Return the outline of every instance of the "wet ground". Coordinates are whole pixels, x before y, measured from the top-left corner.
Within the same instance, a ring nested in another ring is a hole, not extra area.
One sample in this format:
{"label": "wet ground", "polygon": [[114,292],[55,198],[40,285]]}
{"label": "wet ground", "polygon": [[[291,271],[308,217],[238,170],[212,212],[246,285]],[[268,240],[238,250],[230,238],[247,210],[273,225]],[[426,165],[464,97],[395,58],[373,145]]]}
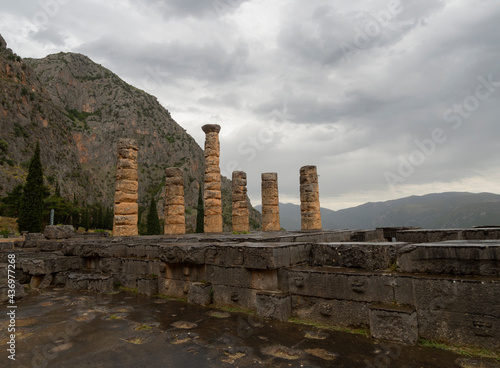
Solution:
{"label": "wet ground", "polygon": [[0,366],[5,367],[174,367],[293,367],[434,368],[480,368],[500,367],[491,360],[480,361],[437,349],[380,342],[363,336],[316,328],[298,324],[277,322],[242,313],[195,306],[179,301],[150,298],[125,292],[112,295],[101,295],[90,293],[73,293],[60,289],[50,289],[39,292],[32,292],[16,303],[15,361],[10,360],[8,350],[9,337],[7,331],[10,321],[6,313],[7,305],[0,305],[2,312],[0,316],[1,333]]}

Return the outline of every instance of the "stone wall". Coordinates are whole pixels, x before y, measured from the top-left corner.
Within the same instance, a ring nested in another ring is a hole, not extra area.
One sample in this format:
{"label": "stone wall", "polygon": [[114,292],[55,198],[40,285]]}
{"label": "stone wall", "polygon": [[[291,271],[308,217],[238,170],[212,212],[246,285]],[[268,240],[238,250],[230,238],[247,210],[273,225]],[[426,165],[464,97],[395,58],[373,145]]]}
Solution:
{"label": "stone wall", "polygon": [[[125,239],[109,238],[47,240],[38,238],[30,241],[25,250],[0,250],[0,262],[5,264],[7,252],[16,252],[16,272],[22,283],[30,282],[34,289],[57,284],[75,290],[112,291],[118,284],[148,295],[160,294],[183,299],[196,304],[234,307],[252,310],[262,316],[285,320],[293,317],[326,325],[369,329],[374,337],[413,344],[419,338],[477,347],[500,350],[500,246],[497,241],[457,241],[419,245],[397,242],[348,242],[352,238],[361,238],[356,232],[322,231],[301,233],[285,233],[274,236],[264,233],[245,235],[202,235],[133,237]],[[374,233],[383,236],[382,230]]]}

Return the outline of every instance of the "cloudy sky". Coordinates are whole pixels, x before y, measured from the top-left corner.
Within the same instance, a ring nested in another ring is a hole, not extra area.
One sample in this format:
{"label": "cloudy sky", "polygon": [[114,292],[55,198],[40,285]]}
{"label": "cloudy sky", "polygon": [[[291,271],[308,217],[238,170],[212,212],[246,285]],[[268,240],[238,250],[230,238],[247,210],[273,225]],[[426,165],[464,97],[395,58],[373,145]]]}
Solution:
{"label": "cloudy sky", "polygon": [[41,57],[61,51],[83,53],[114,72],[131,84],[156,96],[177,122],[203,146],[204,134],[199,127],[206,123],[221,124],[221,170],[228,177],[234,169],[248,173],[249,193],[254,205],[260,203],[260,172],[278,172],[281,202],[299,203],[299,168],[305,165],[317,165],[320,176],[321,205],[334,210],[365,203],[445,191],[500,192],[500,2],[488,0],[329,0],[195,0],[81,1],[59,0],[21,1],[0,0],[0,32],[14,51],[23,57]]}

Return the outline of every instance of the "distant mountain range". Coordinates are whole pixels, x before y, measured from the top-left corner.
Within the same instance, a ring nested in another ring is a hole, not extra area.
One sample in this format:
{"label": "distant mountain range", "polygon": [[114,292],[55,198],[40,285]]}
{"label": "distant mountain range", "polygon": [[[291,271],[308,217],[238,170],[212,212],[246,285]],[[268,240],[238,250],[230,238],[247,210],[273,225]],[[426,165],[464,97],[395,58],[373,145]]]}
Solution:
{"label": "distant mountain range", "polygon": [[[370,202],[356,207],[334,211],[321,207],[323,229],[373,229],[377,227],[392,226],[417,226],[428,229],[457,228],[465,228],[475,226],[500,226],[500,195],[489,193],[446,192],[421,196],[413,196],[400,199],[374,203]],[[288,230],[300,230],[300,206],[290,203],[280,204],[280,212],[281,226]],[[261,206],[256,206],[257,210],[261,211]]]}

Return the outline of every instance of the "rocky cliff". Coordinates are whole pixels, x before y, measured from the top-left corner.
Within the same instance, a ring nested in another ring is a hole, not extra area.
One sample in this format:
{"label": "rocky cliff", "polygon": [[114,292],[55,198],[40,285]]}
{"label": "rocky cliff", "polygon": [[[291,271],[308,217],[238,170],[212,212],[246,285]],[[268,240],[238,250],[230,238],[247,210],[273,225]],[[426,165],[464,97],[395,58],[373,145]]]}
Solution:
{"label": "rocky cliff", "polygon": [[[161,217],[163,210],[162,200],[164,194],[165,172],[166,167],[180,167],[184,174],[186,205],[187,229],[194,229],[194,224],[199,184],[203,180],[204,160],[203,151],[191,136],[173,120],[169,112],[152,96],[126,83],[115,74],[81,54],[65,53],[50,55],[42,59],[23,59],[8,49],[2,38],[0,50],[0,114],[2,129],[0,136],[0,146],[1,194],[24,182],[28,162],[33,152],[35,139],[41,140],[42,160],[48,184],[53,186],[58,181],[62,195],[69,197],[74,195],[88,203],[100,203],[111,205],[113,198],[117,142],[119,138],[135,138],[139,145],[139,204],[146,208],[152,195],[159,201],[158,207]],[[223,179],[223,192],[230,195],[230,181]],[[260,222],[259,213],[251,211],[254,227]],[[226,220],[225,231],[231,230]],[[226,202],[230,203],[230,198],[222,198]]]}

